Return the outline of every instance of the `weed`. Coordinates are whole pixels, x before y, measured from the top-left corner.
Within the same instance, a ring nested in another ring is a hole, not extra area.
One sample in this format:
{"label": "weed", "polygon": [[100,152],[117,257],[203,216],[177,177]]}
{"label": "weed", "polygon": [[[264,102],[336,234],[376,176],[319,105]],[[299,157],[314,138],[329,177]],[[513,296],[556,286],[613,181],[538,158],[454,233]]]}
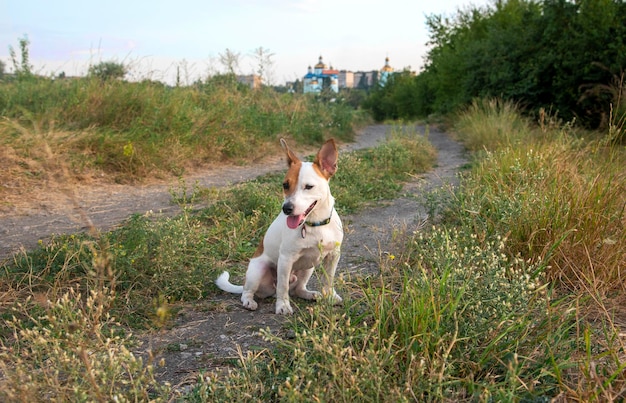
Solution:
{"label": "weed", "polygon": [[477,151],[483,149],[494,150],[504,146],[515,146],[525,139],[530,129],[529,121],[519,114],[517,106],[511,102],[497,99],[481,100],[474,100],[469,107],[459,114],[454,127],[464,145],[471,151]]}
{"label": "weed", "polygon": [[69,162],[71,179],[87,172],[92,175],[106,174],[118,182],[132,182],[156,175],[182,175],[185,171],[210,162],[239,161],[258,158],[277,143],[277,136],[287,134],[300,143],[314,144],[330,136],[347,141],[354,135],[354,127],[364,120],[349,106],[342,104],[321,103],[299,94],[278,94],[270,90],[252,91],[233,82],[215,79],[194,86],[169,88],[160,83],[147,81],[132,83],[115,80],[103,81],[97,78],[64,79],[52,80],[40,76],[27,80],[16,80],[0,83],[0,109],[3,119],[0,129],[0,138],[7,158],[3,163],[5,170],[13,170],[14,175],[5,179],[15,181],[27,170],[20,168],[19,162],[32,163],[31,153],[38,151],[30,142],[28,132],[49,133],[48,145],[59,158]]}
{"label": "weed", "polygon": [[513,147],[507,146],[486,154],[473,168],[471,174],[466,177],[463,189],[451,202],[461,204],[462,209],[450,206],[456,213],[450,214],[474,227],[478,233],[507,233],[510,240],[509,255],[521,254],[524,258],[544,257],[552,267],[549,272],[551,278],[560,280],[574,289],[584,289],[581,283],[592,283],[603,292],[623,288],[623,269],[626,265],[626,241],[624,199],[626,179],[623,168],[623,158],[616,154],[609,155],[594,141],[589,142],[571,137],[559,130],[551,141],[533,141],[531,132],[528,141]]}
{"label": "weed", "polygon": [[343,213],[352,212],[366,201],[375,201],[395,197],[401,190],[404,183],[409,180],[411,175],[424,172],[432,167],[436,158],[436,151],[428,141],[426,137],[414,131],[404,131],[399,127],[394,127],[384,144],[374,149],[357,151],[352,153],[340,155],[339,168],[336,176],[333,180],[333,192],[339,203],[339,210]]}
{"label": "weed", "polygon": [[[441,225],[424,232],[394,236],[403,246],[395,254],[380,257],[381,275],[337,284],[343,294],[354,296],[338,308],[316,303],[292,319],[293,337],[285,339],[265,332],[277,350],[241,355],[238,369],[224,379],[211,375],[201,378],[190,396],[192,400],[232,401],[237,399],[347,401],[545,401],[549,400],[606,401],[622,400],[625,386],[624,344],[619,293],[623,289],[624,217],[623,157],[615,150],[606,151],[606,145],[569,136],[569,125],[546,126],[539,137],[526,126],[497,121],[517,118],[513,109],[489,122],[491,134],[475,138],[491,141],[495,135],[499,143],[473,165],[457,190],[448,190],[439,207],[431,200],[432,212],[443,212]],[[518,127],[515,133],[494,132],[493,127]]]}
{"label": "weed", "polygon": [[[449,191],[438,207],[431,198],[431,212],[444,212],[440,226],[414,234],[396,228],[393,239],[402,247],[380,258],[380,273],[371,277],[338,279],[336,288],[347,297],[340,308],[324,303],[307,306],[290,320],[290,337],[285,338],[263,331],[274,347],[241,353],[235,371],[202,374],[191,392],[182,398],[191,401],[497,401],[546,400],[611,401],[623,399],[626,386],[623,331],[619,321],[624,261],[624,188],[623,155],[609,142],[587,141],[571,136],[569,125],[545,126],[541,136],[516,123],[515,112],[484,111],[497,117],[483,139],[505,139],[475,162],[456,191]],[[196,212],[186,207],[179,217],[135,216],[111,233],[59,237],[3,267],[3,285],[13,300],[5,311],[0,366],[3,376],[0,394],[8,400],[159,400],[168,387],[154,383],[151,362],[142,362],[129,351],[133,341],[127,326],[165,326],[175,301],[200,299],[215,289],[204,280],[227,267],[239,272],[280,207],[280,176],[270,174],[258,180],[215,191],[187,190],[185,183],[175,199],[184,206],[204,200],[208,206]],[[386,145],[370,151],[344,155],[331,185],[343,211],[353,211],[385,195],[392,197],[407,173],[432,162],[432,150],[417,136],[395,134]],[[507,127],[516,132],[503,134],[492,127]]]}

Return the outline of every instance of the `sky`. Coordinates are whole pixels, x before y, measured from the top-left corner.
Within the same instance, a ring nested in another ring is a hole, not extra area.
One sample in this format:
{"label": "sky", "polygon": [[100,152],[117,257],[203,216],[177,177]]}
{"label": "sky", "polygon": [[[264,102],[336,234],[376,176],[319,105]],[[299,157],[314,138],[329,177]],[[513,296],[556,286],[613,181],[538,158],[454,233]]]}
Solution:
{"label": "sky", "polygon": [[154,0],[150,1],[136,0],[0,0],[0,58],[6,65],[6,71],[13,71],[8,51],[11,46],[19,54],[19,39],[26,36],[30,42],[29,49],[30,63],[39,75],[57,75],[63,71],[67,76],[85,75],[90,65],[108,61],[122,63],[130,69],[127,78],[133,80],[150,79],[173,83],[178,70],[184,85],[226,70],[218,59],[227,49],[239,55],[239,74],[252,74],[259,64],[253,56],[256,49],[262,48],[271,54],[272,66],[266,75],[270,84],[280,84],[302,78],[321,55],[326,64],[340,70],[363,71],[380,70],[389,56],[389,63],[394,69],[419,71],[427,52],[428,32],[425,18],[430,15],[454,16],[458,10],[488,5],[490,0],[360,0]]}

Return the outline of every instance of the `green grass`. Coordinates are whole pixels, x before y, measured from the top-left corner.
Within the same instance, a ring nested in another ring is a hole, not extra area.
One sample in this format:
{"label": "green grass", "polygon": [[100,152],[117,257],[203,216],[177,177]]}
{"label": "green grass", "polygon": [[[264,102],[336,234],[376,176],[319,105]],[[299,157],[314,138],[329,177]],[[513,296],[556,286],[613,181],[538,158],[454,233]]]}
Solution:
{"label": "green grass", "polygon": [[409,179],[409,175],[426,171],[431,168],[436,158],[436,152],[422,135],[409,130],[405,132],[398,126],[392,126],[391,135],[386,143],[374,149],[368,149],[346,154],[340,155],[339,170],[333,181],[333,195],[338,201],[338,207],[341,213],[351,213],[367,201],[371,202],[390,198],[389,195],[397,195],[402,188],[403,182]]}
{"label": "green grass", "polygon": [[[397,240],[396,250],[380,258],[380,276],[347,278],[340,286],[344,295],[352,295],[341,308],[318,305],[305,308],[291,323],[296,337],[286,340],[267,333],[279,351],[243,356],[239,368],[224,379],[212,375],[200,381],[188,401],[216,400],[229,401],[255,396],[263,400],[296,401],[546,401],[554,399],[581,401],[612,401],[622,399],[626,380],[623,297],[624,239],[624,151],[601,140],[583,141],[570,134],[570,126],[555,126],[540,135],[529,126],[510,137],[489,152],[478,154],[471,170],[464,175],[458,190],[435,196],[443,220],[435,227],[422,233],[406,233]],[[460,133],[491,141],[495,134]],[[509,127],[512,122],[499,122],[494,127]]]}
{"label": "green grass", "polygon": [[3,149],[1,180],[31,183],[33,171],[40,176],[51,175],[50,167],[43,168],[50,158],[42,152],[43,142],[55,159],[66,161],[70,178],[105,175],[115,181],[128,183],[156,176],[177,176],[205,164],[228,162],[240,163],[260,158],[269,150],[275,150],[278,137],[289,137],[299,144],[319,144],[323,138],[334,137],[341,140],[351,140],[356,127],[368,119],[346,103],[325,103],[301,94],[280,94],[268,88],[253,90],[236,82],[233,76],[217,76],[190,87],[169,87],[157,82],[146,81],[133,83],[115,80],[102,81],[96,78],[59,79],[55,80],[40,77],[0,82],[0,145]]}
{"label": "green grass", "polygon": [[346,283],[342,286],[363,296],[349,300],[340,308],[319,304],[309,307],[291,322],[296,337],[286,340],[266,333],[277,346],[278,352],[259,357],[250,355],[241,363],[241,368],[225,380],[211,379],[198,385],[193,401],[213,398],[219,401],[231,401],[252,395],[264,401],[474,401],[509,401],[526,397],[530,399],[557,395],[559,380],[551,372],[554,366],[561,366],[576,345],[562,342],[574,325],[573,314],[562,311],[562,305],[553,302],[541,276],[541,267],[511,260],[502,254],[502,240],[494,239],[484,245],[471,233],[434,229],[430,234],[415,234],[407,237],[405,253],[381,263],[381,275]]}
{"label": "green grass", "polygon": [[[118,229],[107,233],[59,236],[28,253],[20,254],[2,267],[2,283],[6,298],[3,302],[3,315],[7,320],[1,328],[2,342],[0,369],[10,376],[4,380],[3,397],[11,399],[33,399],[50,395],[61,401],[121,397],[128,399],[164,396],[164,388],[155,386],[150,363],[136,359],[127,351],[133,338],[124,335],[129,327],[160,327],[166,325],[171,315],[171,304],[204,298],[217,291],[208,278],[216,277],[224,268],[241,274],[268,224],[280,209],[282,175],[267,175],[256,180],[221,189],[202,189],[196,186],[191,192],[172,190],[173,198],[183,204],[183,214],[169,218],[149,215],[132,217]],[[355,191],[361,196],[351,199],[347,205],[337,204],[341,211],[354,211],[373,200],[394,197],[400,189],[399,185],[390,193],[387,183],[405,180],[412,174],[428,169],[435,157],[432,148],[422,136],[392,134],[388,144],[377,149],[341,155],[340,170],[356,169],[362,176],[339,176],[333,178],[331,185],[336,192]],[[209,206],[196,212],[190,207],[200,200]],[[391,154],[405,155],[407,150],[414,152],[410,158],[390,159]],[[381,178],[373,186],[364,179],[375,174]],[[93,383],[111,385],[108,391],[92,387]],[[47,362],[48,371],[38,369],[43,361]],[[115,337],[106,336],[111,331],[120,333]],[[109,352],[107,361],[98,357]]]}
{"label": "green grass", "polygon": [[489,150],[495,150],[505,146],[515,146],[527,140],[530,129],[530,121],[519,113],[517,105],[498,99],[479,99],[474,101],[456,117],[455,128],[460,133],[460,137],[467,149],[472,151]]}
{"label": "green grass", "polygon": [[[151,302],[153,298],[165,298],[171,301],[191,300],[205,297],[214,290],[212,283],[204,280],[208,277],[215,277],[225,269],[241,273],[266,229],[279,211],[282,201],[282,174],[271,174],[224,189],[202,189],[196,186],[190,194],[172,192],[175,199],[183,203],[184,214],[169,218],[151,214],[133,216],[118,229],[95,237],[89,234],[56,236],[48,243],[26,254],[17,254],[13,263],[5,266],[5,279],[12,284],[28,284],[31,289],[62,289],[65,284],[75,283],[89,289],[87,281],[94,260],[105,255],[112,269],[117,291],[124,296],[118,299],[117,317],[131,317],[130,322],[144,322],[150,318]],[[342,213],[355,211],[371,201],[393,198],[401,189],[401,182],[409,179],[408,175],[425,171],[433,164],[435,153],[425,138],[414,133],[401,135],[392,133],[389,143],[374,149],[340,155],[338,174],[331,181],[331,187],[338,200],[337,207]],[[209,203],[208,207],[195,212],[188,207],[197,202]],[[349,193],[354,194],[344,202],[340,196]],[[401,154],[404,158],[391,158]],[[180,188],[187,189],[183,182]]]}
{"label": "green grass", "polygon": [[[613,401],[622,399],[626,382],[623,297],[624,285],[624,151],[617,143],[571,136],[570,125],[549,127],[527,127],[487,152],[479,153],[457,189],[427,198],[442,215],[434,227],[417,233],[396,229],[395,243],[380,258],[380,274],[337,278],[337,288],[345,297],[343,306],[335,307],[322,303],[305,306],[288,321],[294,337],[282,338],[265,331],[274,348],[248,352],[229,373],[204,373],[189,394],[180,399],[190,401],[557,401]],[[3,396],[14,400],[50,396],[73,400],[121,397],[165,399],[169,391],[157,388],[148,362],[135,366],[128,362],[128,326],[162,326],[168,321],[168,303],[205,297],[216,290],[211,285],[199,289],[194,276],[210,277],[225,268],[242,274],[251,251],[280,206],[280,176],[270,175],[226,190],[197,190],[177,197],[183,203],[202,198],[211,205],[195,213],[187,204],[182,215],[172,218],[134,217],[120,229],[95,238],[61,237],[3,267],[6,317],[13,317],[3,329],[2,370],[11,376],[4,380]],[[341,211],[353,211],[398,189],[393,183],[434,156],[416,137],[395,134],[385,146],[342,156],[337,176],[330,181]],[[90,356],[101,366],[96,378],[82,375],[92,363]],[[111,385],[106,395],[90,386],[95,379]],[[75,332],[75,323],[90,331],[84,335]],[[510,127],[511,122],[497,122],[489,127]],[[121,386],[129,378],[142,380],[136,384]],[[341,203],[347,193],[361,196]],[[499,119],[519,119],[513,114],[499,115]],[[61,377],[46,368],[63,368]],[[109,312],[117,321],[97,312]],[[38,352],[52,350],[44,357]]]}
{"label": "green grass", "polygon": [[[517,127],[520,118],[512,105],[505,106],[508,112],[501,115],[503,105],[486,103],[497,121],[489,121],[475,133],[465,125],[460,135],[488,141],[487,148],[476,142],[475,149],[493,150],[479,155],[471,170],[465,174],[458,190],[434,197],[443,220],[429,231],[407,234],[397,241],[396,251],[381,257],[379,277],[347,279],[341,286],[343,293],[352,295],[341,308],[318,305],[307,308],[291,321],[296,337],[286,340],[267,333],[279,351],[243,357],[239,368],[225,379],[212,376],[200,380],[189,401],[231,401],[254,396],[262,400],[299,401],[547,401],[552,400],[597,401],[621,400],[626,382],[623,330],[623,312],[608,295],[623,292],[624,224],[623,149],[606,149],[606,142],[586,142],[570,137],[567,126],[554,128],[540,136],[529,126],[504,136],[494,128]],[[482,118],[470,109],[466,118],[477,124]],[[594,276],[598,281],[570,275],[572,270]],[[550,236],[528,241],[529,235],[550,231]],[[504,137],[497,147],[492,143],[494,137]],[[568,258],[589,250],[579,259]]]}
{"label": "green grass", "polygon": [[[620,146],[608,146],[604,138],[597,140],[583,140],[567,124],[549,131],[527,127],[523,133],[525,140],[512,144],[507,140],[497,149],[484,153],[482,158],[476,162],[462,192],[456,195],[450,206],[449,217],[473,228],[478,233],[507,235],[510,246],[507,252],[513,256],[519,255],[525,259],[544,258],[551,267],[548,271],[550,277],[574,289],[584,290],[589,286],[604,293],[623,289],[624,268],[626,264],[626,207],[626,157]],[[475,135],[470,126],[459,125],[459,136],[479,139],[492,144],[493,138]]]}

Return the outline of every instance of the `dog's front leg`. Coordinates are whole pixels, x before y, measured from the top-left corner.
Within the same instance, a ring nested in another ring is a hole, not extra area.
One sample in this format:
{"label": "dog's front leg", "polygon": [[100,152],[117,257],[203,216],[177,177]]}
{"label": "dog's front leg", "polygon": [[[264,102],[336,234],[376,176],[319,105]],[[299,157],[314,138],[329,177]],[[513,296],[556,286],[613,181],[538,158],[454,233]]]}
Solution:
{"label": "dog's front leg", "polygon": [[291,270],[293,262],[283,257],[279,257],[277,267],[276,299],[276,314],[280,314],[285,315],[294,313],[290,304],[289,295],[289,290],[291,274]]}
{"label": "dog's front leg", "polygon": [[292,289],[291,294],[303,299],[310,300],[315,300],[320,298],[322,294],[317,291],[308,290],[307,287],[308,282],[314,271],[313,266],[311,269],[298,271],[297,279],[296,283],[291,285]]}
{"label": "dog's front leg", "polygon": [[252,258],[249,263],[245,281],[241,298],[242,303],[245,308],[251,310],[256,310],[258,306],[257,302],[254,299],[255,294],[264,280],[264,277],[268,276],[268,265],[261,255],[261,257]]}
{"label": "dog's front leg", "polygon": [[340,257],[340,253],[330,253],[323,258],[322,276],[322,296],[325,298],[329,298],[334,304],[338,304],[342,302],[342,299],[335,290],[333,285],[335,273],[337,268]]}

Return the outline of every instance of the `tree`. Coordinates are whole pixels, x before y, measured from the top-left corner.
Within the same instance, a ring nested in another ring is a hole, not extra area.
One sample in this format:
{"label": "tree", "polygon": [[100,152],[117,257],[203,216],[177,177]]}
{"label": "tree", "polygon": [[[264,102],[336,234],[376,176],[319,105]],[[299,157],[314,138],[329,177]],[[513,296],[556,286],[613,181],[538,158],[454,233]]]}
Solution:
{"label": "tree", "polygon": [[262,47],[257,47],[253,52],[253,56],[256,62],[256,68],[255,73],[259,76],[262,83],[266,85],[271,85],[272,81],[272,76],[273,72],[272,70],[273,62],[272,58],[276,55],[269,50]]}
{"label": "tree", "polygon": [[124,64],[112,61],[105,62],[101,62],[95,65],[90,66],[88,72],[88,76],[98,78],[104,81],[112,79],[123,79],[127,72],[127,68]]}
{"label": "tree", "polygon": [[9,51],[14,70],[14,72],[18,79],[20,79],[32,77],[33,73],[32,72],[33,67],[29,63],[29,48],[30,42],[25,34],[24,37],[19,39],[20,53],[21,59],[19,62],[16,53],[13,47],[9,45]]}
{"label": "tree", "polygon": [[231,74],[236,75],[239,70],[240,60],[241,56],[240,53],[232,51],[227,47],[224,52],[219,54],[219,62],[223,65],[225,69],[227,74]]}
{"label": "tree", "polygon": [[419,83],[415,76],[408,70],[395,73],[389,76],[384,86],[377,84],[370,93],[369,97],[363,103],[363,107],[370,110],[375,120],[380,121],[387,119],[413,119],[420,116],[423,108],[420,99],[424,94],[419,88]]}
{"label": "tree", "polygon": [[5,63],[1,60],[0,61],[0,78],[1,80],[4,76],[6,67]]}
{"label": "tree", "polygon": [[428,17],[431,48],[427,56],[419,91],[429,90],[433,112],[444,114],[452,112],[470,103],[473,99],[496,97],[526,105],[527,112],[537,112],[542,108],[558,111],[559,116],[567,120],[576,118],[593,127],[603,124],[610,113],[611,104],[616,104],[614,94],[620,94],[622,85],[616,83],[626,66],[626,2],[619,0],[497,0],[489,7],[459,11],[454,18],[446,19],[439,16]]}

